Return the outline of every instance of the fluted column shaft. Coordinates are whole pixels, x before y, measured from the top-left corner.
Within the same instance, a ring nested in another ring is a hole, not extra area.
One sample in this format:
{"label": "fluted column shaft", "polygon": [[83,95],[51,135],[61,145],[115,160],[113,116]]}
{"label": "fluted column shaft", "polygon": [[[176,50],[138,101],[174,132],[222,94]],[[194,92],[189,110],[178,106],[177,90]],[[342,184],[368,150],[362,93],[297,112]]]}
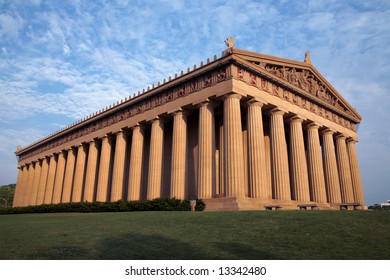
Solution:
{"label": "fluted column shaft", "polygon": [[347,142],[347,146],[350,164],[351,170],[352,183],[354,196],[354,199],[356,203],[364,204],[364,197],[363,193],[361,180],[359,168],[358,159],[356,151],[356,147],[355,145],[356,141],[352,139],[348,139]]}
{"label": "fluted column shaft", "polygon": [[319,138],[319,131],[318,133],[319,126],[313,123],[307,126],[308,152],[308,165],[310,186],[311,196],[312,201],[323,203],[327,203],[326,192],[325,181],[322,157],[321,152],[321,148]]}
{"label": "fluted column shaft", "polygon": [[73,182],[75,166],[75,154],[74,150],[71,148],[67,150],[67,158],[66,165],[64,182],[63,186],[63,190],[61,200],[62,203],[67,203],[71,201],[71,197],[72,191]]}
{"label": "fluted column shaft", "polygon": [[346,137],[340,134],[336,136],[336,140],[337,160],[340,180],[341,198],[343,203],[353,203],[354,201],[352,182],[351,175],[351,170],[348,155],[346,144]]}
{"label": "fluted column shaft", "polygon": [[341,203],[340,183],[339,179],[334,142],[333,137],[333,130],[327,129],[322,131],[323,147],[323,154],[324,170],[326,182],[328,203]]}
{"label": "fluted column shaft", "polygon": [[71,201],[74,202],[81,202],[82,200],[83,191],[83,187],[85,172],[86,157],[87,153],[86,147],[82,144],[78,146],[78,147],[76,163],[74,179],[73,186],[72,197]]}
{"label": "fluted column shaft", "polygon": [[42,161],[40,177],[38,188],[37,196],[36,201],[36,205],[40,205],[44,203],[45,192],[48,175],[49,167],[49,158],[45,157]]}
{"label": "fluted column shaft", "polygon": [[35,163],[34,179],[32,189],[32,193],[31,191],[29,205],[36,205],[36,199],[37,199],[39,183],[41,170],[41,166],[39,160]]}
{"label": "fluted column shaft", "polygon": [[257,198],[261,198],[272,199],[272,190],[267,183],[266,164],[266,160],[264,138],[263,124],[262,117],[262,108],[263,104],[259,102],[251,102],[248,104],[247,117],[248,141],[249,171],[250,197]]}
{"label": "fluted column shaft", "polygon": [[147,199],[152,199],[157,198],[161,196],[162,182],[163,158],[163,137],[164,129],[162,121],[159,119],[155,119],[152,121],[151,134],[150,146],[149,161],[149,172],[147,190]]}
{"label": "fluted column shaft", "polygon": [[302,125],[303,119],[295,116],[289,120],[290,124],[290,162],[291,168],[290,168],[292,195],[292,199],[300,201],[310,201],[310,193],[309,186],[308,171],[306,157],[305,152],[303,132]]}
{"label": "fluted column shaft", "polygon": [[13,207],[15,207],[19,206],[20,197],[21,191],[23,187],[25,178],[26,170],[26,165],[22,166],[20,166],[19,169],[17,181],[15,189],[15,191],[13,203]]}
{"label": "fluted column shaft", "polygon": [[186,190],[185,191],[186,183],[186,174],[187,166],[186,162],[187,156],[187,122],[185,114],[181,111],[179,111],[174,113],[173,127],[172,150],[171,175],[171,184],[170,188],[171,192],[171,196],[181,200],[185,198]]}
{"label": "fluted column shaft", "polygon": [[241,121],[241,116],[240,103],[241,95],[235,94],[229,94],[225,96],[224,103],[224,124],[225,158],[226,197],[245,197],[245,183],[244,164],[243,145]]}
{"label": "fluted column shaft", "polygon": [[22,206],[28,206],[30,202],[30,197],[32,189],[34,177],[35,170],[33,161],[29,164],[28,173],[28,178],[26,184],[26,186],[23,193],[23,199]]}
{"label": "fluted column shaft", "polygon": [[119,131],[116,136],[116,139],[113,169],[111,189],[111,196],[110,200],[114,201],[123,200],[124,175],[124,171],[126,151],[126,136],[123,131]]}
{"label": "fluted column shaft", "polygon": [[213,193],[215,170],[213,152],[215,148],[214,115],[214,109],[212,104],[208,102],[203,102],[199,108],[199,121],[198,144],[199,142],[198,151],[198,179],[197,177],[198,188],[197,192],[199,198],[213,198]]}
{"label": "fluted column shaft", "polygon": [[54,153],[50,156],[49,169],[46,186],[44,198],[44,204],[50,204],[52,203],[52,199],[54,186],[55,176],[57,164]]}
{"label": "fluted column shaft", "polygon": [[266,177],[267,189],[268,187],[271,191],[271,197],[272,195],[272,178],[271,163],[270,144],[270,137],[269,135],[265,135],[264,140],[265,153],[266,167]]}
{"label": "fluted column shaft", "polygon": [[107,135],[102,138],[101,151],[99,167],[99,172],[98,177],[97,188],[96,201],[105,202],[109,199],[108,197],[109,177],[110,171],[111,151],[111,147],[109,139]]}
{"label": "fluted column shaft", "polygon": [[271,167],[274,198],[282,200],[291,200],[291,195],[289,175],[288,157],[284,126],[283,118],[284,112],[278,109],[272,109],[270,117],[270,131],[271,153]]}
{"label": "fluted column shaft", "polygon": [[94,192],[96,180],[96,175],[98,164],[97,160],[98,156],[98,142],[94,141],[89,142],[88,156],[86,174],[84,190],[83,201],[90,202],[94,201]]}
{"label": "fluted column shaft", "polygon": [[144,130],[139,124],[132,129],[132,140],[131,147],[130,164],[129,177],[128,192],[127,200],[137,200],[141,199],[142,175],[142,168],[144,144]]}
{"label": "fluted column shaft", "polygon": [[54,188],[52,203],[56,204],[61,202],[61,198],[63,187],[64,176],[66,160],[64,153],[65,152],[60,152],[58,155],[57,164],[57,168],[55,177]]}

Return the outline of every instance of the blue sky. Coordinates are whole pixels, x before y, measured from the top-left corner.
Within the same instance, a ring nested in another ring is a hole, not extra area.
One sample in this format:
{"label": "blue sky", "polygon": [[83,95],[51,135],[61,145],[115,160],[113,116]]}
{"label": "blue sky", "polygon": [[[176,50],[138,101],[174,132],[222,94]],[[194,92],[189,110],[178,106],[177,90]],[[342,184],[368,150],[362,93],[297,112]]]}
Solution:
{"label": "blue sky", "polygon": [[236,47],[266,54],[303,61],[305,51],[310,50],[312,63],[364,118],[359,128],[359,142],[357,146],[365,197],[368,205],[390,199],[390,111],[390,1],[345,1],[341,0],[273,1],[233,1],[221,0],[193,1],[170,0],[140,1],[88,1],[0,0],[0,185],[17,182],[17,160],[13,153],[18,145],[25,146],[67,125],[140,90],[216,55],[220,56],[225,47],[224,39],[231,35],[235,37]]}

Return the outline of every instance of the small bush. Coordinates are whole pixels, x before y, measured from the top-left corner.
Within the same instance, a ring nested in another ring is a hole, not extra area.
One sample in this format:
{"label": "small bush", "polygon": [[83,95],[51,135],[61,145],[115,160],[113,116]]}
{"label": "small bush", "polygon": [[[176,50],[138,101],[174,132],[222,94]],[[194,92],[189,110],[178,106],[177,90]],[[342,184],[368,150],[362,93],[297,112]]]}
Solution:
{"label": "small bush", "polygon": [[203,211],[205,208],[205,204],[202,199],[190,198],[183,200],[172,198],[157,198],[152,200],[124,201],[120,200],[115,202],[85,202],[71,203],[49,204],[45,204],[33,206],[17,207],[0,209],[0,214],[16,214],[39,213],[51,213],[74,212],[81,212],[85,213],[90,212],[119,212],[142,211],[190,211],[190,200],[193,199],[197,200],[195,211]]}

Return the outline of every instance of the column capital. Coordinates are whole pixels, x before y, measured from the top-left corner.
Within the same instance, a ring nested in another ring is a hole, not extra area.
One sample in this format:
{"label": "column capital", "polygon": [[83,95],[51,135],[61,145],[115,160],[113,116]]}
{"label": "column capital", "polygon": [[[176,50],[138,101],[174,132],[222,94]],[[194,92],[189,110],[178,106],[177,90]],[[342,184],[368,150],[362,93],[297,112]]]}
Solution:
{"label": "column capital", "polygon": [[114,134],[112,135],[124,134],[125,132],[122,128],[117,131],[112,133]]}
{"label": "column capital", "polygon": [[329,134],[334,135],[332,134],[336,133],[336,130],[326,127],[325,127],[321,129],[320,132],[322,134]]}
{"label": "column capital", "polygon": [[247,106],[263,106],[268,104],[268,102],[264,99],[260,97],[255,97],[251,98],[251,99],[247,101]]}
{"label": "column capital", "polygon": [[264,103],[263,102],[252,99],[250,100],[246,103],[247,107],[255,107],[253,106],[263,107],[264,105]]}
{"label": "column capital", "polygon": [[232,93],[234,92],[226,94],[223,96],[223,98],[224,100],[229,98],[233,98],[238,99],[240,100],[243,96],[237,93]]}
{"label": "column capital", "polygon": [[357,138],[353,137],[347,137],[346,142],[349,143],[357,143],[358,142]]}
{"label": "column capital", "polygon": [[346,140],[347,136],[345,136],[345,135],[341,133],[337,133],[336,135],[335,133],[335,138],[338,139],[342,139]]}
{"label": "column capital", "polygon": [[276,107],[272,109],[269,112],[270,115],[282,115],[282,116],[286,114],[289,111],[285,110],[284,110],[278,107]]}
{"label": "column capital", "polygon": [[305,123],[305,128],[308,129],[316,129],[318,130],[321,126],[317,123],[313,121],[308,122],[306,125]]}
{"label": "column capital", "polygon": [[168,114],[172,114],[173,116],[178,115],[182,115],[187,116],[191,113],[187,110],[182,108],[179,108],[179,109],[168,111]]}
{"label": "column capital", "polygon": [[197,104],[197,108],[199,108],[207,106],[211,106],[213,108],[217,106],[216,102],[213,101],[208,98],[207,99]]}
{"label": "column capital", "polygon": [[294,115],[286,120],[289,122],[297,122],[304,123],[302,122],[306,120],[307,119],[300,115]]}
{"label": "column capital", "polygon": [[166,123],[167,121],[168,120],[164,117],[158,116],[155,117],[148,120],[146,121],[149,122],[151,124],[152,124],[158,121],[159,122],[162,124]]}

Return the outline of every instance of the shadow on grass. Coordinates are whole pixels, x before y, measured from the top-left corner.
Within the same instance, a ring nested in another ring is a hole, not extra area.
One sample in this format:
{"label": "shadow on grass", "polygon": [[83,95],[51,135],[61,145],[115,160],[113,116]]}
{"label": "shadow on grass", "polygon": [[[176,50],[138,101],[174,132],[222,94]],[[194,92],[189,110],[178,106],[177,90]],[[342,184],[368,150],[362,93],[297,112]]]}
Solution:
{"label": "shadow on grass", "polygon": [[40,251],[34,252],[26,257],[30,259],[75,260],[87,259],[94,260],[124,260],[128,259],[141,260],[147,259],[154,260],[163,260],[176,259],[180,260],[199,259],[275,259],[275,256],[254,249],[242,244],[236,243],[226,243],[222,242],[214,243],[208,248],[202,250],[198,249],[197,244],[190,244],[172,239],[167,238],[160,235],[125,234],[127,235],[118,236],[114,239],[104,239],[100,241],[92,248],[88,248],[80,246],[57,246]]}

